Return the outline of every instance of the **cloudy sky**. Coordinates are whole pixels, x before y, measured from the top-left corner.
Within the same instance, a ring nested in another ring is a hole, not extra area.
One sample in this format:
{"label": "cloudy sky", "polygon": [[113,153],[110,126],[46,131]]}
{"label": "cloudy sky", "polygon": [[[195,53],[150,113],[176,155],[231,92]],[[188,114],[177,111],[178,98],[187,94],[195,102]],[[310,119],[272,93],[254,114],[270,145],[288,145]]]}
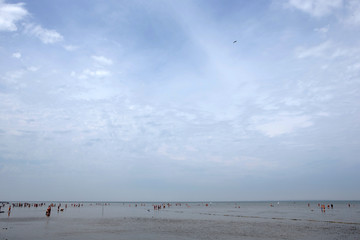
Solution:
{"label": "cloudy sky", "polygon": [[45,0],[28,1],[0,0],[0,166],[1,200],[91,200],[118,201],[249,200],[360,199],[360,0],[243,0],[155,1]]}

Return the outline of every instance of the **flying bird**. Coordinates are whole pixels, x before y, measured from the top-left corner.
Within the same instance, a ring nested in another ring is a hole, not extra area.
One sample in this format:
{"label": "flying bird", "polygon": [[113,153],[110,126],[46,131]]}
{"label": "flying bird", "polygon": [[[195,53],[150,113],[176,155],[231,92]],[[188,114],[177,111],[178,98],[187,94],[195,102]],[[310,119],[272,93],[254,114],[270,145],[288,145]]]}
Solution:
{"label": "flying bird", "polygon": [[232,42],[235,43],[238,41],[236,40],[234,41]]}

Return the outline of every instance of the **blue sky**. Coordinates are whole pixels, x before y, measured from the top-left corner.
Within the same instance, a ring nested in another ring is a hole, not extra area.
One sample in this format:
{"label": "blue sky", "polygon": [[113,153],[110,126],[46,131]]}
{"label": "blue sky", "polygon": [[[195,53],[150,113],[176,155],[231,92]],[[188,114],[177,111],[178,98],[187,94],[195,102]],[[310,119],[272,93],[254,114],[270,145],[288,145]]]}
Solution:
{"label": "blue sky", "polygon": [[360,111],[360,2],[348,0],[203,1],[45,1],[21,1],[0,0],[0,176],[2,200],[99,200],[110,201],[257,200],[320,199],[360,199]]}

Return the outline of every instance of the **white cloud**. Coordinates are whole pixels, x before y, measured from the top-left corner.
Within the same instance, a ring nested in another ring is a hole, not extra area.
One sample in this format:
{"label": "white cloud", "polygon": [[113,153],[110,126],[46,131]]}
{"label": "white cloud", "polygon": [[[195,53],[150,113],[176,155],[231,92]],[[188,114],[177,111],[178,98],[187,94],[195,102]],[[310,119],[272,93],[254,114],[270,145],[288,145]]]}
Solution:
{"label": "white cloud", "polygon": [[348,66],[347,69],[349,72],[356,72],[360,71],[360,61],[359,63],[355,63]]}
{"label": "white cloud", "polygon": [[288,2],[288,6],[298,9],[315,17],[320,17],[325,16],[329,14],[334,10],[338,8],[341,8],[342,6],[343,1],[341,0],[289,0]]}
{"label": "white cloud", "polygon": [[317,32],[324,34],[328,32],[329,30],[329,25],[321,28],[315,28],[314,31]]}
{"label": "white cloud", "polygon": [[12,57],[19,59],[20,59],[22,55],[20,54],[22,53],[17,52],[15,53],[14,54],[13,52]]}
{"label": "white cloud", "polygon": [[98,77],[102,77],[109,76],[110,74],[110,72],[105,70],[97,70],[93,71],[86,69],[84,72],[85,75]]}
{"label": "white cloud", "polygon": [[[304,58],[313,57],[325,57],[331,59],[333,59],[341,57],[351,57],[358,56],[360,51],[360,48],[354,48],[346,46],[343,46],[339,44],[331,42],[332,41],[326,41],[318,45],[310,47],[297,47],[295,50],[295,56],[300,59]],[[326,69],[328,66],[324,65],[322,69]]]}
{"label": "white cloud", "polygon": [[105,70],[94,70],[86,69],[80,74],[75,73],[77,72],[72,71],[70,75],[73,77],[76,77],[80,79],[86,79],[90,77],[96,77],[100,78],[109,76],[112,74],[109,71]]}
{"label": "white cloud", "polygon": [[78,49],[78,47],[73,45],[65,45],[64,48],[65,50],[70,51],[74,51]]}
{"label": "white cloud", "polygon": [[46,29],[39,25],[29,24],[24,24],[25,28],[25,32],[38,38],[44,43],[47,44],[55,43],[63,40],[63,36],[57,32],[58,31]]}
{"label": "white cloud", "polygon": [[334,49],[333,53],[331,54],[331,58],[335,58],[339,57],[346,56],[348,57],[352,55],[352,53],[354,53],[359,51],[355,49],[354,48],[353,52],[350,50],[352,49],[342,48],[336,48],[338,49]]}
{"label": "white cloud", "polygon": [[249,170],[253,169],[255,170],[260,168],[271,169],[275,169],[280,167],[280,166],[277,162],[273,161],[268,161],[264,159],[259,158],[255,157],[244,156],[240,157],[235,158],[236,161]]}
{"label": "white cloud", "polygon": [[92,56],[92,59],[96,61],[98,63],[102,65],[111,65],[113,64],[112,60],[107,58],[103,56]]}
{"label": "white cloud", "polygon": [[320,112],[315,115],[322,117],[327,117],[331,115],[327,112]]}
{"label": "white cloud", "polygon": [[[266,119],[262,119],[259,121],[257,118],[253,119],[255,123],[255,129],[259,131],[265,135],[270,137],[274,137],[285,134],[291,133],[300,128],[304,128],[312,126],[313,124],[310,117],[308,116],[303,115],[297,116],[288,116],[284,115],[286,116],[279,116],[272,118]],[[266,123],[257,123],[259,122],[264,122]]]}
{"label": "white cloud", "polygon": [[[322,17],[330,14],[337,9],[344,9],[340,12],[336,15],[342,23],[350,25],[360,25],[360,0],[350,0],[346,1],[340,0],[287,0],[283,7],[297,9],[304,12],[309,14],[315,17]],[[315,31],[320,33],[324,33],[328,32],[329,28],[327,25],[327,27],[319,28],[314,29]]]}
{"label": "white cloud", "polygon": [[283,101],[285,105],[290,106],[300,106],[302,105],[302,101],[299,99],[294,98],[290,97],[286,98]]}
{"label": "white cloud", "polygon": [[300,47],[296,48],[295,53],[296,51],[296,56],[297,58],[316,57],[320,57],[325,55],[326,51],[328,51],[332,46],[332,44],[328,41],[325,42],[320,44],[316,46],[308,48],[302,47]]}
{"label": "white cloud", "polygon": [[8,87],[16,89],[22,88],[26,86],[26,83],[25,83],[21,81],[26,73],[26,71],[24,70],[15,70],[17,71],[13,71],[7,72],[0,78],[6,81],[4,82]]}
{"label": "white cloud", "polygon": [[17,29],[16,23],[28,15],[28,14],[27,10],[23,7],[25,3],[9,4],[6,3],[2,0],[0,0],[0,31],[16,31]]}
{"label": "white cloud", "polygon": [[35,72],[39,70],[39,68],[34,66],[31,66],[27,68],[28,71]]}
{"label": "white cloud", "polygon": [[163,144],[158,148],[157,153],[160,155],[168,158],[174,160],[178,161],[182,161],[186,160],[186,156],[185,158],[183,149],[179,149],[178,147],[172,146],[165,144]]}
{"label": "white cloud", "polygon": [[18,79],[22,78],[25,72],[22,70],[19,70],[15,71],[7,72],[5,75],[5,79],[11,82],[17,79]]}

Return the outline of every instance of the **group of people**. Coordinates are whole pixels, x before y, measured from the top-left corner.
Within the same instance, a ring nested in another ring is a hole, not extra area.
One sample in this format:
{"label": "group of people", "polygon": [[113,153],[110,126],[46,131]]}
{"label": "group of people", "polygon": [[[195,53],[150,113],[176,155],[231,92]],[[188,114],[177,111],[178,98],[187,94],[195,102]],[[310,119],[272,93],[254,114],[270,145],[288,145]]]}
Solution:
{"label": "group of people", "polygon": [[163,208],[164,210],[166,207],[166,205],[169,209],[171,206],[171,204],[169,203],[165,204],[165,203],[161,204],[155,204],[153,205],[154,209],[155,210],[159,210]]}
{"label": "group of people", "polygon": [[26,202],[22,203],[23,202],[19,202],[15,203],[10,204],[14,207],[29,207],[27,208],[34,207],[41,207],[46,205],[47,204],[42,202],[40,203],[30,203]]}
{"label": "group of people", "polygon": [[[5,202],[0,202],[0,208],[0,213],[4,213],[6,211],[1,210],[3,208],[5,208],[6,204]],[[11,210],[11,205],[10,203],[8,210],[8,216],[10,216]],[[7,204],[9,204],[8,202]]]}
{"label": "group of people", "polygon": [[[8,216],[10,216],[12,208],[18,207],[21,208],[27,208],[34,207],[36,208],[46,206],[46,203],[42,202],[38,203],[18,202],[11,203],[7,202],[1,202],[0,205],[0,213],[2,213],[5,211],[1,211],[1,208],[3,208],[8,204],[9,204],[8,211]],[[63,209],[61,203],[57,204],[52,203],[50,204],[49,204],[47,209],[46,210],[45,215],[49,217],[51,214],[51,210],[53,207],[57,207],[57,211],[60,212],[64,211],[64,207],[66,209],[68,206],[68,204],[65,204]],[[81,203],[72,203],[71,206],[74,207],[79,207],[84,205]]]}
{"label": "group of people", "polygon": [[[321,212],[325,212],[326,209],[326,205],[324,204],[322,204],[318,203],[318,207],[320,207],[321,211]],[[332,204],[327,204],[327,207],[329,210],[330,208],[333,209],[334,207],[334,205]],[[310,203],[308,203],[308,207],[310,207]]]}
{"label": "group of people", "polygon": [[[46,206],[46,203],[43,202],[39,203],[31,203],[23,202],[25,203],[17,202],[19,203],[0,202],[0,213],[4,213],[5,211],[1,211],[2,208],[5,208],[8,203],[9,207],[7,212],[9,217],[12,209],[12,208],[19,207],[27,207],[25,208],[36,207],[34,208]],[[51,210],[53,207],[57,207],[57,212],[63,212],[67,207],[68,209],[68,204],[72,207],[76,208],[81,207],[83,207],[84,203],[72,203],[64,204],[64,208],[61,203],[57,204],[51,203],[46,210],[45,215],[49,218],[51,214]],[[173,205],[169,203],[163,203],[159,204],[154,204],[152,205],[154,210],[159,210],[164,209],[167,207],[169,208]],[[334,204],[327,204],[317,203],[318,207],[320,208],[321,212],[325,212],[327,207],[327,209],[332,209],[334,208]],[[140,206],[146,206],[146,204],[144,203],[138,203],[140,204],[135,203],[134,205],[135,207]],[[106,206],[111,204],[109,203],[96,203],[96,205],[101,205]],[[176,207],[177,206],[182,206],[182,204],[180,203],[174,203]],[[235,208],[239,208],[241,207],[236,204],[235,203]],[[345,204],[349,207],[351,207],[350,203]],[[190,205],[186,203],[184,204],[188,207],[190,207]],[[203,205],[207,207],[210,205],[206,203],[206,204]],[[308,207],[310,208],[310,203],[308,203]],[[272,207],[275,205],[271,204],[269,205]],[[91,207],[94,204],[90,204]],[[129,204],[129,207],[131,207],[131,204]],[[310,211],[314,211],[313,209]]]}
{"label": "group of people", "polygon": [[[46,216],[48,216],[49,217],[51,213],[51,209],[52,207],[56,207],[57,205],[57,212],[62,212],[66,209],[68,208],[68,204],[65,204],[63,209],[62,207],[62,205],[60,202],[58,205],[53,203],[51,203],[47,209],[46,212]],[[71,207],[81,207],[84,205],[81,203],[71,203]]]}

